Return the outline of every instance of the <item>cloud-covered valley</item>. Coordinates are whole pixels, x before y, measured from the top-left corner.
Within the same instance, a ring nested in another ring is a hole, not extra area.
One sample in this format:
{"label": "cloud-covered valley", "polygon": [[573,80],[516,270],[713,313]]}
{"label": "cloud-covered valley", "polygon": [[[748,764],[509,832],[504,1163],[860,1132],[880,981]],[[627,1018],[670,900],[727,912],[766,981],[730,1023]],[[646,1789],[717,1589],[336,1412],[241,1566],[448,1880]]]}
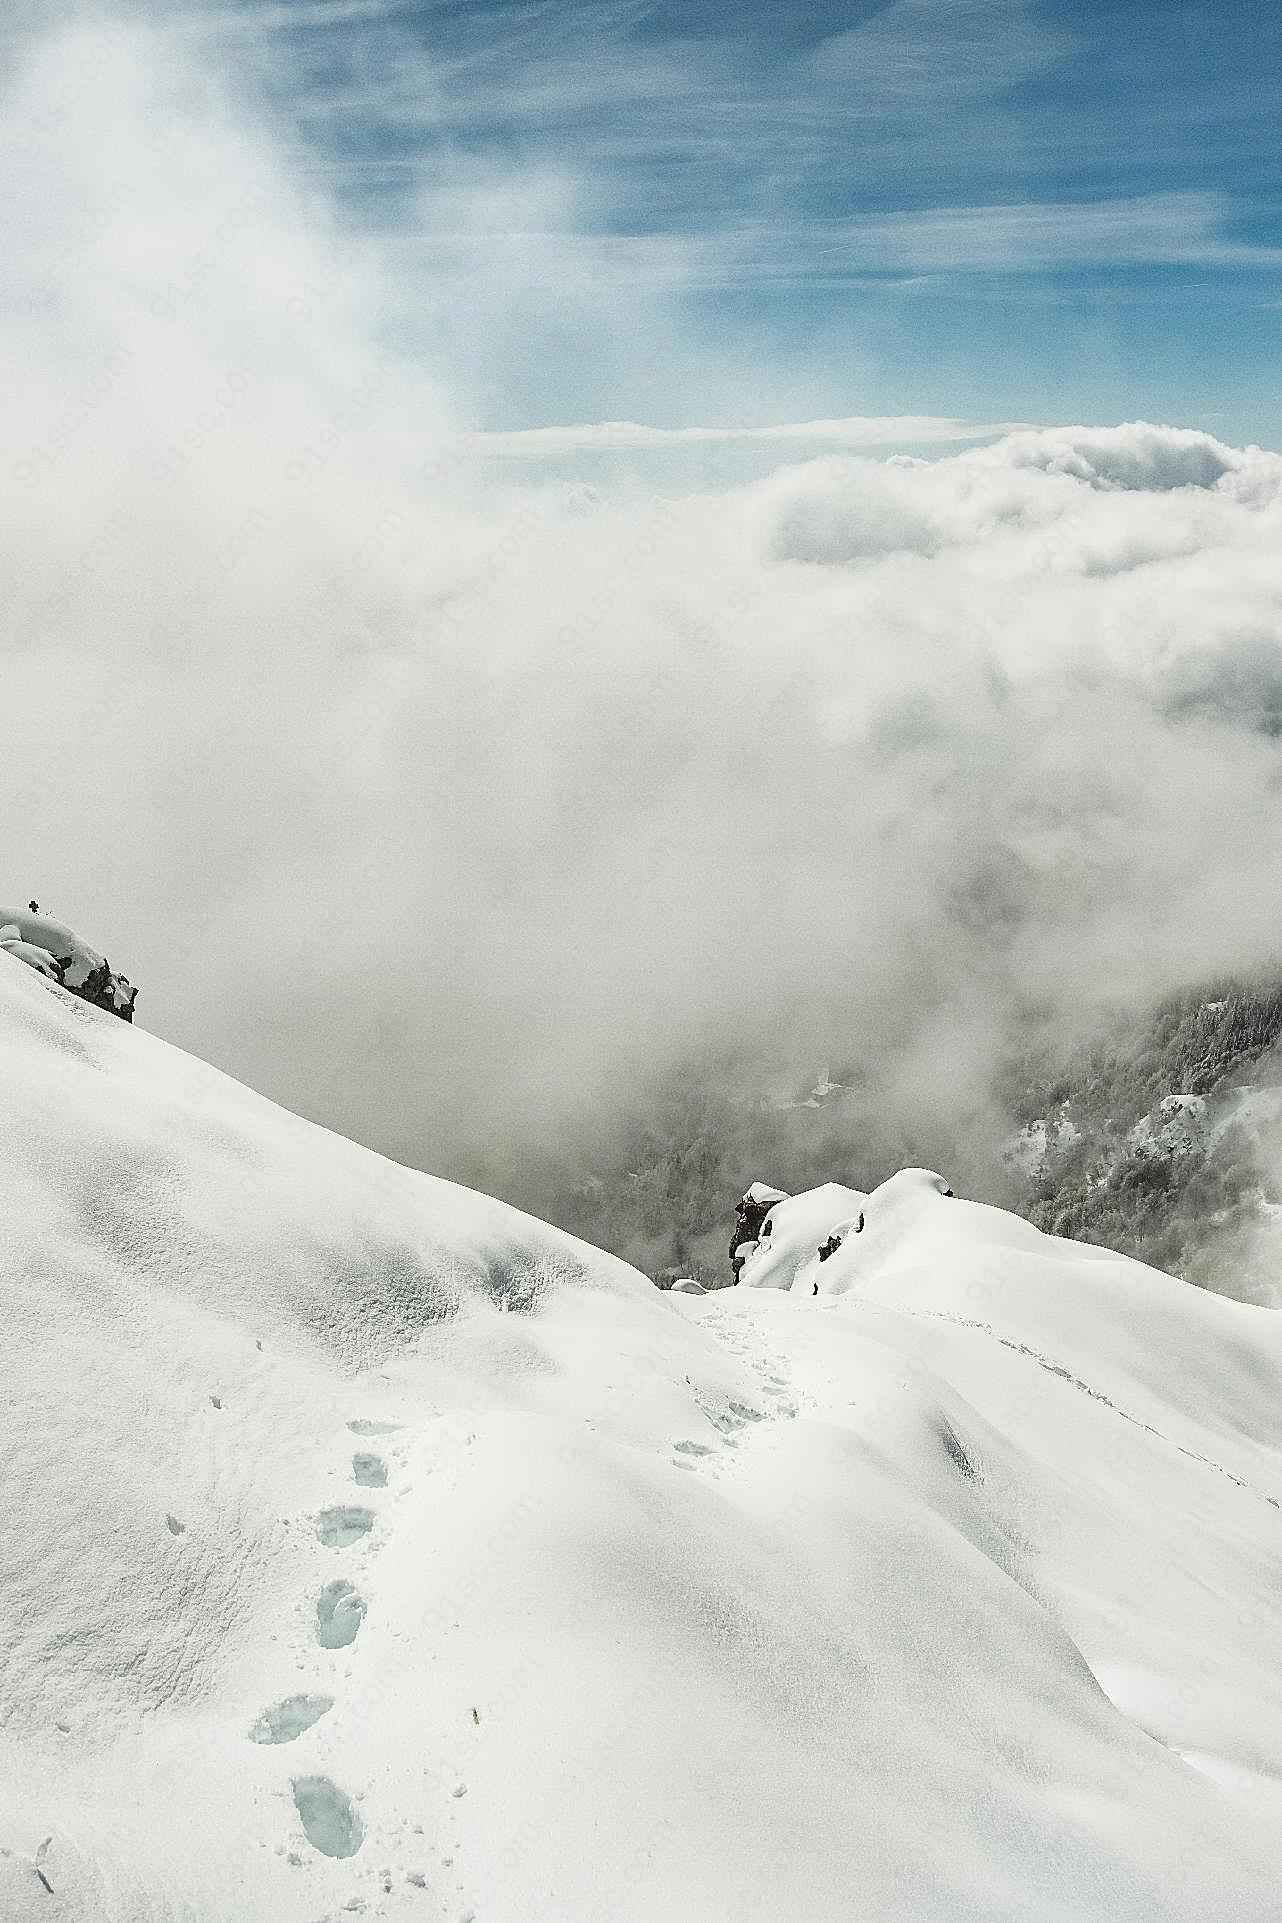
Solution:
{"label": "cloud-covered valley", "polygon": [[1030,1009],[1070,1026],[1203,974],[1278,961],[1282,946],[1282,457],[1162,424],[1031,429],[928,456],[831,448],[735,485],[674,486],[651,447],[604,483],[565,449],[535,477],[487,448],[481,397],[385,322],[407,299],[394,256],[340,228],[265,128],[248,125],[161,39],[88,30],[34,42],[9,89],[4,140],[27,190],[5,209],[5,792],[10,888],[78,924],[142,986],[138,1019],[294,1106],[393,1154],[523,1193],[524,1171],[588,1113],[608,1113],[657,1062],[751,1044],[787,1060],[877,1057],[912,1113],[983,1106],[996,1059]]}

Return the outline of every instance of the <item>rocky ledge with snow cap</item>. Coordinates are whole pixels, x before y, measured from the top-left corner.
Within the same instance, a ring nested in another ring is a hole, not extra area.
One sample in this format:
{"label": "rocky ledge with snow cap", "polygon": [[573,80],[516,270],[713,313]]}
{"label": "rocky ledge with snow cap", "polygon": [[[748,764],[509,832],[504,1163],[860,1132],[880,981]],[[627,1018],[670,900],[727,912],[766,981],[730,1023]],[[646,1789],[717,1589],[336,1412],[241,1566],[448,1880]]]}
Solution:
{"label": "rocky ledge with snow cap", "polygon": [[744,1261],[756,1246],[764,1224],[775,1204],[788,1199],[785,1192],[762,1182],[752,1182],[736,1204],[736,1219],[731,1235],[729,1248],[730,1262],[734,1280],[739,1282]]}
{"label": "rocky ledge with snow cap", "polygon": [[25,911],[0,907],[0,949],[87,1002],[110,1012],[131,1023],[137,992],[124,975],[112,970],[105,958],[64,924],[41,913],[33,901]]}
{"label": "rocky ledge with snow cap", "polygon": [[757,1239],[743,1255],[737,1278],[740,1286],[813,1295],[842,1293],[854,1284],[852,1261],[832,1262],[833,1256],[852,1253],[853,1238],[860,1237],[859,1268],[866,1269],[871,1259],[882,1260],[899,1240],[920,1221],[925,1210],[956,1197],[944,1177],[931,1170],[909,1168],[897,1172],[869,1193],[831,1182],[790,1197],[773,1191],[778,1197],[761,1222]]}

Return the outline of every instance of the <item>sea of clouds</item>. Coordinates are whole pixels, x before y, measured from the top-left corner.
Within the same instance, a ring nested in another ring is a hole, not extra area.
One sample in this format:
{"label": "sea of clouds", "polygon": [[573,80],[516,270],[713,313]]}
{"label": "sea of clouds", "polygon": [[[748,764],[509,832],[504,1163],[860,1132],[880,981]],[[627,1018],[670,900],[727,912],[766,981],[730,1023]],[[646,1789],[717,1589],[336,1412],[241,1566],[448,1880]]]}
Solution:
{"label": "sea of clouds", "polygon": [[[457,274],[407,285],[391,251],[337,219],[270,129],[229,105],[222,82],[155,28],[88,25],[32,35],[6,87],[2,353],[8,506],[3,516],[6,886],[75,924],[142,988],[138,1019],[307,1113],[392,1153],[503,1182],[589,1103],[620,1101],[655,1063],[764,1036],[775,1053],[819,1063],[877,1046],[912,1110],[973,1108],[1014,1025],[1034,1008],[1071,1026],[1180,982],[1282,958],[1282,457],[1165,425],[1029,428],[968,443],[959,422],[820,424],[816,452],[733,486],[674,487],[649,451],[605,482],[565,446],[531,464],[519,433],[486,436],[478,397],[388,319],[414,300],[464,329],[485,325]],[[927,458],[858,449],[895,440],[946,443]],[[491,283],[500,231],[473,235]]]}

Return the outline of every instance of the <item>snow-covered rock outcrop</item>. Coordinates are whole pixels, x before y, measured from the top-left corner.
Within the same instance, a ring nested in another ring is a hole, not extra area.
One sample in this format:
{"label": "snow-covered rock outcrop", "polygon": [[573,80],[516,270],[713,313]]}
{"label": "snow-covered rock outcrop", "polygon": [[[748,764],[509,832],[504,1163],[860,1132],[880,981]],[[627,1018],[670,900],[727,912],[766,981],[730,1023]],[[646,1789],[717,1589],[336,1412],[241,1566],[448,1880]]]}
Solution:
{"label": "snow-covered rock outcrop", "polygon": [[737,1203],[735,1222],[732,1229],[729,1248],[730,1262],[733,1280],[738,1281],[745,1261],[755,1248],[763,1223],[776,1203],[786,1199],[785,1192],[758,1181],[750,1184]]}
{"label": "snow-covered rock outcrop", "polygon": [[1129,1131],[1127,1142],[1132,1151],[1158,1160],[1204,1153],[1212,1136],[1206,1101],[1200,1096],[1188,1094],[1172,1094],[1161,1099],[1154,1112],[1144,1117]]}
{"label": "snow-covered rock outcrop", "polygon": [[4,1687],[0,1916],[22,1923],[322,1923],[352,1915],[448,1923],[1066,1923],[1275,1923],[1282,1872],[1282,1629],[1276,1599],[1282,1492],[1282,1321],[944,1194],[926,1174],[774,1203],[771,1249],[813,1244],[785,1286],[664,1294],[622,1263],[483,1196],[404,1170],[297,1119],[141,1031],[104,1022],[2,955],[5,1556],[0,1571]]}
{"label": "snow-covered rock outcrop", "polygon": [[0,907],[0,949],[87,1001],[131,1022],[138,992],[123,975],[111,969],[106,959],[64,924],[40,914],[33,904],[27,911]]}
{"label": "snow-covered rock outcrop", "polygon": [[1035,1176],[1043,1170],[1049,1157],[1072,1147],[1080,1138],[1080,1132],[1070,1118],[1062,1114],[1040,1117],[1026,1123],[1002,1145],[1000,1153],[1005,1162],[1024,1176]]}
{"label": "snow-covered rock outcrop", "polygon": [[863,1192],[829,1182],[792,1198],[776,1190],[765,1191],[774,1198],[760,1223],[756,1240],[744,1249],[737,1278],[740,1286],[756,1289],[790,1290],[818,1261],[818,1250],[838,1224],[856,1218],[867,1198]]}

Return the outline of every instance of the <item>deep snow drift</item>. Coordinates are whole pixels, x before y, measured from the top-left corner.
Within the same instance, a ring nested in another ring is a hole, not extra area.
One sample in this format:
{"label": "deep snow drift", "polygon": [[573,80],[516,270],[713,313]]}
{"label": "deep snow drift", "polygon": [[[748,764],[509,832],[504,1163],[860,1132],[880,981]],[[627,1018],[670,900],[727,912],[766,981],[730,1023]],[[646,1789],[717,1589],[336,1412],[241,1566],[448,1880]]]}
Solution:
{"label": "deep snow drift", "polygon": [[[1262,1923],[1277,1916],[1282,1860],[1282,1631],[1275,1608],[1282,1523],[1282,1322],[1104,1253],[1048,1239],[1013,1217],[944,1196],[922,1176],[778,1204],[770,1257],[750,1257],[741,1288],[703,1297],[663,1294],[626,1266],[496,1202],[392,1165],[292,1116],[1,956],[6,1512],[0,1915],[86,1923],[339,1923],[348,1916],[510,1923],[797,1923]],[[808,1246],[841,1223],[845,1237],[822,1266]]]}

